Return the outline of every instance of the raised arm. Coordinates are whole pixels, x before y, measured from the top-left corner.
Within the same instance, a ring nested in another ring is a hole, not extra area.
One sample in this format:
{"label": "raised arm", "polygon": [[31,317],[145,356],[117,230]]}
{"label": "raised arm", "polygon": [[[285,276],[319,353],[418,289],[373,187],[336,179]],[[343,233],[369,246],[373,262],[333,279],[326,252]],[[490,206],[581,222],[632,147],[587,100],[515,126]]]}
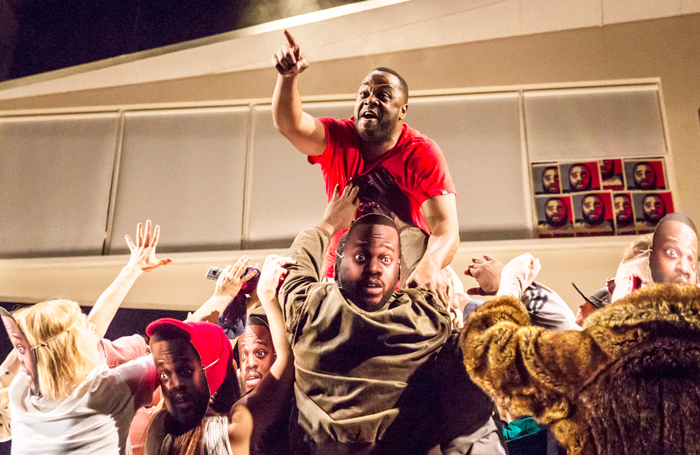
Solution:
{"label": "raised arm", "polygon": [[257,287],[257,293],[265,311],[276,356],[274,363],[252,392],[243,397],[238,403],[247,407],[253,418],[254,425],[251,440],[252,445],[260,437],[266,428],[275,421],[280,411],[291,397],[292,387],[294,379],[294,365],[292,349],[286,337],[286,331],[282,312],[276,294],[279,281],[287,272],[285,267],[295,262],[290,258],[280,257],[276,255],[271,255],[266,258]]}
{"label": "raised arm", "polygon": [[441,300],[447,304],[449,300],[447,292],[448,286],[447,280],[441,275],[440,270],[451,263],[459,245],[459,229],[457,220],[456,199],[455,194],[446,194],[427,199],[421,207],[431,233],[424,256],[409,277],[406,282],[409,287],[419,287],[436,293]]}
{"label": "raised arm", "polygon": [[188,316],[185,322],[193,322],[200,321],[216,323],[223,312],[236,296],[244,284],[248,281],[255,275],[254,271],[244,275],[246,268],[250,262],[250,258],[244,254],[233,266],[228,265],[221,274],[217,280],[216,287],[213,295],[201,306],[193,313]]}
{"label": "raised arm", "polygon": [[465,271],[465,275],[470,276],[477,281],[478,287],[471,288],[466,292],[470,295],[478,295],[482,296],[491,295],[495,295],[498,291],[500,284],[504,264],[488,255],[484,255],[483,258],[472,257],[472,262]]}
{"label": "raised arm", "polygon": [[288,44],[280,48],[272,57],[272,62],[279,74],[273,95],[272,104],[273,121],[278,131],[284,136],[301,152],[306,155],[321,155],[325,149],[326,143],[325,128],[319,120],[304,112],[298,87],[298,76],[308,67],[309,63],[289,31],[284,30]]}
{"label": "raised arm", "polygon": [[289,271],[278,292],[278,296],[288,330],[294,332],[300,317],[306,312],[307,298],[307,293],[320,282],[324,255],[334,233],[349,228],[359,205],[358,196],[359,187],[350,182],[345,188],[341,196],[338,184],[334,190],[331,200],[325,211],[323,219],[318,227],[307,229],[298,234],[286,255],[297,262],[289,267]]}
{"label": "raised arm", "polygon": [[104,336],[119,307],[136,280],[139,276],[160,266],[171,263],[172,259],[168,258],[159,260],[154,256],[159,236],[160,229],[157,224],[151,236],[151,221],[147,220],[145,230],[140,222],[137,226],[137,245],[126,234],[126,241],[131,251],[131,255],[128,263],[113,282],[98,299],[88,315],[88,321],[95,325],[100,337]]}

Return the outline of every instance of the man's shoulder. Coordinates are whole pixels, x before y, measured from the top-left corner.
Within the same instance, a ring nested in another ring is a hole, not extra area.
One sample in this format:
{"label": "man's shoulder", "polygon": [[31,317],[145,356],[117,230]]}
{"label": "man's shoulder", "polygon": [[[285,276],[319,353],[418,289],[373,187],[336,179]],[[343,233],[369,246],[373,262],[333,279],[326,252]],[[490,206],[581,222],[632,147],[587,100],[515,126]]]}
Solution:
{"label": "man's shoulder", "polygon": [[[308,282],[307,286],[302,294],[295,296],[298,302],[304,302],[304,312],[309,313],[315,313],[318,307],[323,306],[326,311],[333,312],[333,307],[338,309],[347,304],[347,300],[341,291],[339,286],[336,282],[330,281],[315,281]],[[283,300],[287,296],[281,296]]]}
{"label": "man's shoulder", "polygon": [[319,117],[318,119],[327,129],[331,130],[336,129],[340,131],[348,132],[357,133],[354,121],[352,118],[344,118],[338,119],[330,117]]}
{"label": "man's shoulder", "polygon": [[420,148],[419,149],[432,152],[436,151],[441,153],[439,146],[430,138],[424,134],[417,130],[411,127],[407,124],[404,124],[404,142],[407,144],[413,144]]}
{"label": "man's shoulder", "polygon": [[423,289],[413,288],[411,289],[401,289],[394,292],[388,304],[387,309],[392,310],[397,307],[407,305],[425,306],[431,308],[439,313],[447,313],[445,306],[435,293]]}
{"label": "man's shoulder", "polygon": [[349,150],[359,150],[359,145],[360,139],[353,119],[337,119],[329,117],[322,117],[318,119],[324,127],[326,133],[327,143],[327,149],[336,149],[348,151]]}

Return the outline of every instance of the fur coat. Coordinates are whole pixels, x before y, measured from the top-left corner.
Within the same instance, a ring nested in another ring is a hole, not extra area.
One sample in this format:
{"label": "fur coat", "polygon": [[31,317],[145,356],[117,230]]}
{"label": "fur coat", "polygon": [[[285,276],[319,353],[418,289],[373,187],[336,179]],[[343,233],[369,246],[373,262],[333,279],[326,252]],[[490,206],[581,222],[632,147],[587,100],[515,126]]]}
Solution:
{"label": "fur coat", "polygon": [[527,311],[517,299],[502,296],[486,303],[475,311],[465,325],[461,338],[465,365],[472,379],[501,405],[516,415],[535,417],[539,422],[549,424],[556,438],[567,448],[569,455],[700,454],[700,289],[696,286],[672,286],[656,285],[632,294],[596,312],[587,319],[583,331],[548,331],[530,325]]}

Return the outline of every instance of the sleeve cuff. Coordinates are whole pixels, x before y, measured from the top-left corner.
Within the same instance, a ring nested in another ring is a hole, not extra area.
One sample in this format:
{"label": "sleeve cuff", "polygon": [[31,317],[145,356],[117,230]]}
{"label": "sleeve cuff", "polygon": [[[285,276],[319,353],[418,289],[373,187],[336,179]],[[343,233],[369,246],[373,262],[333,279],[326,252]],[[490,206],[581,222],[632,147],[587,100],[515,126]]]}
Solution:
{"label": "sleeve cuff", "polygon": [[330,242],[332,238],[332,235],[325,229],[318,225],[313,228],[321,232],[328,240]]}

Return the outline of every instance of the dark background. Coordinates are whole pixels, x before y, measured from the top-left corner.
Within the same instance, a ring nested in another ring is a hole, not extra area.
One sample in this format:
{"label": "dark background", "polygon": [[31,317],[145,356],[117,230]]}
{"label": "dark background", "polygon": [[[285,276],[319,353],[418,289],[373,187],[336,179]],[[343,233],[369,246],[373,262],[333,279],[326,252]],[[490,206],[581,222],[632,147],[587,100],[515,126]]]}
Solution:
{"label": "dark background", "polygon": [[[181,311],[155,310],[125,309],[119,309],[105,336],[106,339],[114,340],[122,336],[126,336],[136,334],[145,334],[145,330],[148,324],[157,319],[165,317],[170,317],[183,320],[187,317],[187,312]],[[3,329],[0,333],[0,354],[1,358],[0,363],[7,356],[12,348],[6,333]],[[11,451],[11,441],[0,443],[0,455],[10,455]],[[0,306],[10,311],[17,309],[24,306],[5,302],[0,302]],[[91,307],[82,307],[84,313],[89,313]]]}
{"label": "dark background", "polygon": [[0,81],[17,78],[213,35],[275,20],[356,2],[360,0],[226,0],[0,0]]}

